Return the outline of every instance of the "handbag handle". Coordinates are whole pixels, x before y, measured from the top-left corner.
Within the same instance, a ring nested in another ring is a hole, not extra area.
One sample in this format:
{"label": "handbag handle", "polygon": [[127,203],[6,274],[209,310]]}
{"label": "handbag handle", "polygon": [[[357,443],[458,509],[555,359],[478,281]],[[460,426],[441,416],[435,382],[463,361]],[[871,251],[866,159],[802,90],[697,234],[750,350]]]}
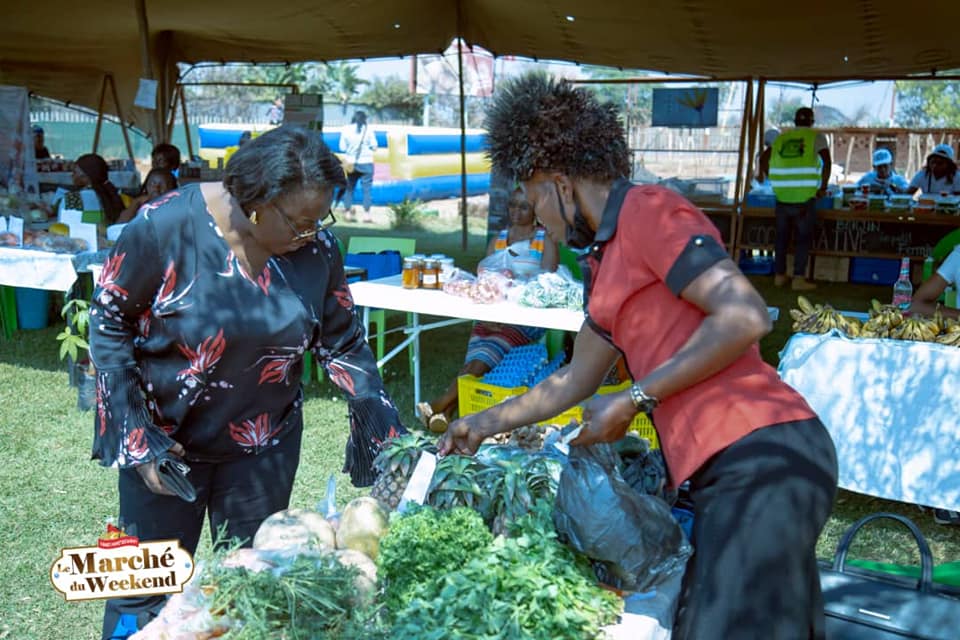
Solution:
{"label": "handbag handle", "polygon": [[921,575],[917,585],[919,591],[925,593],[932,593],[933,559],[928,543],[919,528],[908,518],[894,513],[880,512],[863,517],[847,529],[838,545],[834,558],[832,568],[835,572],[844,573],[845,560],[850,546],[855,536],[863,526],[875,520],[884,519],[894,520],[907,528],[914,537],[917,544],[921,559]]}

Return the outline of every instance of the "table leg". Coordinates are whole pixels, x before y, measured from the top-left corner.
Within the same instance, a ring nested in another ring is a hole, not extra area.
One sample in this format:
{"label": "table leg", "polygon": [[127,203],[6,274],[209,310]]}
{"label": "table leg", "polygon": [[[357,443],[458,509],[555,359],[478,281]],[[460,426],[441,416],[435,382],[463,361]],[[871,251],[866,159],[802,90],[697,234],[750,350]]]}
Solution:
{"label": "table leg", "polygon": [[370,307],[363,307],[363,313],[362,318],[364,329],[364,335],[365,339],[369,340],[369,327]]}
{"label": "table leg", "polygon": [[414,384],[414,408],[420,403],[420,354],[419,335],[420,331],[419,314],[415,312],[411,314],[411,317],[414,331],[412,344],[413,354]]}

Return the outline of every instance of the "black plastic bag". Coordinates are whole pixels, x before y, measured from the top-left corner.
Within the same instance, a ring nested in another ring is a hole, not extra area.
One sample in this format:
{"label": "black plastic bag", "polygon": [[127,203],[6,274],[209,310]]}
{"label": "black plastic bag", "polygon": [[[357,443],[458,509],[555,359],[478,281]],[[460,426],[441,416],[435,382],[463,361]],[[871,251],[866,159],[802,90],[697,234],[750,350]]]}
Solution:
{"label": "black plastic bag", "polygon": [[568,461],[561,474],[554,512],[554,521],[559,537],[573,548],[601,565],[604,581],[617,588],[636,591],[646,591],[663,583],[672,576],[682,573],[693,550],[673,516],[667,503],[659,498],[639,493],[624,481],[619,471],[617,454],[609,444],[598,444],[585,447],[571,446]]}

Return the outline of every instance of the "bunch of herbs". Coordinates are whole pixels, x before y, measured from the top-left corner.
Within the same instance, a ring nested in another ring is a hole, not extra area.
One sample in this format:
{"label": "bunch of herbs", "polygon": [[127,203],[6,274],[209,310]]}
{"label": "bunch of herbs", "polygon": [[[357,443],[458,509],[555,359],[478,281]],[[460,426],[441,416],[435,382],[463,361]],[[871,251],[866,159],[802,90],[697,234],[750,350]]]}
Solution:
{"label": "bunch of herbs", "polygon": [[576,640],[601,637],[601,626],[614,622],[621,609],[621,602],[614,594],[599,588],[586,560],[557,541],[550,516],[551,504],[539,500],[530,513],[513,525],[513,538],[497,537],[487,551],[467,560],[459,570],[435,576],[396,617],[391,637],[396,640],[415,637],[421,640],[437,640],[454,637],[464,640]]}

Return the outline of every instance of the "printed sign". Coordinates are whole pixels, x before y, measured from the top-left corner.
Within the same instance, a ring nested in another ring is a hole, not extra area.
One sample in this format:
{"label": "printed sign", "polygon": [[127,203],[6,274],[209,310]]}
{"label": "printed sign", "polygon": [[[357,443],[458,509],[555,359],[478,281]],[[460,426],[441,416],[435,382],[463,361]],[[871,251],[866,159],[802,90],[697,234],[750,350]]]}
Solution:
{"label": "printed sign", "polygon": [[652,106],[652,126],[659,127],[685,127],[696,128],[717,126],[719,106],[719,88],[690,87],[688,88],[654,88]]}
{"label": "printed sign", "polygon": [[127,535],[118,528],[108,525],[106,535],[99,539],[96,546],[65,548],[51,566],[50,577],[53,587],[63,595],[68,602],[111,598],[171,594],[181,592],[194,573],[194,563],[191,554],[180,547],[178,539],[141,541],[136,537]]}

